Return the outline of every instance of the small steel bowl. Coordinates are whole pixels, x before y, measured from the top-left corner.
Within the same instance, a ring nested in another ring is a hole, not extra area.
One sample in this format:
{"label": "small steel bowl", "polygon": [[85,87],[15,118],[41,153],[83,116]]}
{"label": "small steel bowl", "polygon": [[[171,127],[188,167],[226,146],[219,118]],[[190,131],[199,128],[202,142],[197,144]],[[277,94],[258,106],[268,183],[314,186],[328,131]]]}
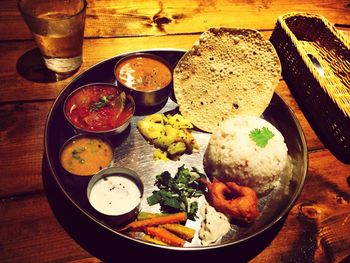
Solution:
{"label": "small steel bowl", "polygon": [[[129,92],[133,96],[136,106],[141,107],[150,107],[159,105],[163,103],[167,100],[172,89],[173,78],[171,65],[167,61],[160,57],[152,54],[146,53],[134,53],[127,55],[119,60],[116,64],[114,68],[114,73],[116,84]],[[168,69],[170,73],[170,78],[168,83],[161,87],[153,90],[144,90],[136,89],[127,84],[122,82],[119,76],[121,64],[127,62],[125,61],[135,58],[149,58],[157,61],[161,63],[160,65],[162,65]]]}
{"label": "small steel bowl", "polygon": [[65,100],[63,107],[64,115],[67,121],[73,126],[75,130],[81,133],[96,134],[102,134],[108,136],[122,133],[129,125],[131,119],[134,115],[135,111],[135,103],[133,98],[131,95],[124,91],[126,95],[125,106],[124,112],[127,111],[129,116],[125,117],[123,115],[123,119],[119,125],[115,127],[109,129],[101,130],[95,130],[89,129],[85,127],[80,126],[72,121],[72,114],[73,109],[68,109],[69,105],[69,100],[75,95],[80,92],[98,87],[101,88],[106,88],[110,89],[111,88],[116,90],[117,94],[120,94],[123,90],[116,86],[112,84],[106,83],[92,83],[80,87],[69,94]]}
{"label": "small steel bowl", "polygon": [[[129,169],[124,167],[111,167],[102,170],[93,176],[88,183],[87,192],[87,197],[93,211],[93,215],[99,220],[110,226],[119,226],[127,223],[135,219],[139,211],[143,195],[144,189],[142,181],[135,171]],[[94,186],[101,180],[105,180],[100,182],[99,189],[94,191],[104,191],[102,192],[96,192],[93,194],[95,198],[106,198],[98,204],[92,200],[92,193]],[[108,177],[123,177],[126,182],[124,185],[119,181],[117,185],[115,181],[113,185],[111,178],[108,182]],[[128,185],[135,190],[137,187],[138,191],[135,195],[136,201],[132,202],[132,197],[129,196],[132,189],[127,189]],[[127,201],[122,198],[124,197],[120,197],[120,193],[126,193]],[[112,207],[116,209],[115,205],[117,205],[121,211],[112,210]],[[126,202],[130,202],[130,206],[125,208],[124,206]],[[136,194],[140,194],[139,198]],[[111,207],[106,207],[106,205]]]}
{"label": "small steel bowl", "polygon": [[[70,138],[61,146],[59,154],[59,158],[62,168],[71,174],[78,176],[91,176],[95,174],[101,170],[113,165],[113,151],[114,151],[112,143],[106,138],[104,136],[92,134],[79,134]],[[102,166],[102,163],[98,164],[91,156],[86,159],[84,155],[83,151],[91,152],[91,149],[100,155],[98,160],[101,160],[101,154],[103,154],[102,150],[107,150],[101,145],[96,146],[101,149],[97,149],[95,148],[91,142],[87,143],[83,148],[75,146],[72,152],[70,151],[66,153],[73,159],[69,159],[72,163],[71,166],[75,161],[75,165],[88,165],[91,169],[91,163],[96,166],[96,170],[90,172],[84,171],[85,172],[74,170],[65,164],[63,162],[63,154],[67,147],[71,144],[76,144],[77,140],[78,141],[85,138],[90,139],[101,140],[108,147],[111,152],[111,159],[107,165],[107,163]],[[80,152],[72,153],[75,151],[80,149]],[[94,147],[89,149],[88,147]]]}

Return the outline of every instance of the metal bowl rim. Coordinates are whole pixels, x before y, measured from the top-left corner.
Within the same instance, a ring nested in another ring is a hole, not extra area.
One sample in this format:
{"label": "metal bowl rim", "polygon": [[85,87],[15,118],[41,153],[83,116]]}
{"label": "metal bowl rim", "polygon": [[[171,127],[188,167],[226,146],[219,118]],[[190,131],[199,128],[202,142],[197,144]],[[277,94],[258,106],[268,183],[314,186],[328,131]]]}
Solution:
{"label": "metal bowl rim", "polygon": [[[141,52],[133,52],[135,53],[130,53],[124,56],[119,60],[116,62],[113,71],[116,82],[123,87],[128,90],[142,94],[148,94],[157,93],[169,87],[173,81],[172,67],[171,66],[166,60],[159,56],[153,54]],[[159,89],[146,91],[134,89],[125,85],[119,81],[116,72],[117,67],[123,62],[133,57],[139,57],[150,57],[161,62],[162,63],[168,68],[171,73],[171,78],[169,82],[163,87]]]}
{"label": "metal bowl rim", "polygon": [[[72,123],[68,117],[65,110],[67,101],[68,101],[70,97],[80,90],[92,86],[103,85],[112,87],[121,92],[121,89],[117,86],[113,84],[109,83],[101,82],[92,82],[94,83],[90,83],[80,86],[74,90],[69,93],[65,99],[63,105],[63,113],[65,117],[65,118],[75,129],[84,133],[93,134],[100,134],[119,133],[123,132],[126,128],[132,117],[134,116],[136,107],[135,102],[133,98],[130,94],[125,94],[127,95],[127,99],[130,100],[133,109],[131,115],[120,125],[119,126],[112,129],[100,131],[93,131],[81,128]],[[117,130],[123,126],[122,130],[119,131]],[[68,84],[66,87],[70,86]]]}

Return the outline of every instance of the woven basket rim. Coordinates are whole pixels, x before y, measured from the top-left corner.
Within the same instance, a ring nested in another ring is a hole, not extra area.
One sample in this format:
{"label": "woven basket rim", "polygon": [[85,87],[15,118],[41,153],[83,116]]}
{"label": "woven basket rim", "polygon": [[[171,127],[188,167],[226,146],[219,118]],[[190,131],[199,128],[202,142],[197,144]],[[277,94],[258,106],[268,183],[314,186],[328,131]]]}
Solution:
{"label": "woven basket rim", "polygon": [[286,23],[286,19],[294,17],[302,17],[315,18],[321,20],[334,35],[335,36],[340,40],[341,40],[344,45],[349,49],[350,49],[350,39],[343,33],[335,28],[334,24],[333,24],[321,14],[317,14],[306,12],[291,12],[279,16],[278,19],[284,29],[285,29],[289,36],[290,36],[291,33],[295,37],[294,35],[289,28]]}
{"label": "woven basket rim", "polygon": [[[320,20],[325,26],[332,34],[336,38],[342,42],[346,48],[350,51],[350,38],[340,31],[336,29],[334,25],[329,22],[325,17],[319,14],[316,14],[304,12],[293,12],[285,14],[278,16],[278,22],[290,39],[295,47],[297,48],[297,51],[315,79],[322,88],[347,117],[350,117],[350,103],[344,106],[335,95],[330,92],[319,76],[319,73],[313,64],[308,56],[307,52],[303,52],[300,46],[299,41],[287,24],[286,20],[290,18],[297,17],[301,17],[312,18]],[[350,102],[350,91],[349,94],[345,94],[346,100]],[[350,89],[350,86],[343,84],[349,89]]]}

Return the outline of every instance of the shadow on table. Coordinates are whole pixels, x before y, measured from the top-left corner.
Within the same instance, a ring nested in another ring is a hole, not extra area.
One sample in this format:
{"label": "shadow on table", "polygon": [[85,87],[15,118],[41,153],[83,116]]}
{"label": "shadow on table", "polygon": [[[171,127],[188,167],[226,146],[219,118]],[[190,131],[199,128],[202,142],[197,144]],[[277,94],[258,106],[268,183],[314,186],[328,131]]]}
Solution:
{"label": "shadow on table", "polygon": [[78,69],[72,72],[65,74],[59,74],[52,71],[46,68],[44,61],[40,52],[38,48],[35,48],[28,51],[21,56],[17,61],[16,67],[19,74],[24,78],[33,82],[44,83],[51,83],[60,81],[70,77],[76,73]]}
{"label": "shadow on table", "polygon": [[147,246],[134,240],[119,237],[107,229],[95,223],[85,215],[70,202],[59,187],[50,174],[47,165],[44,159],[42,168],[43,176],[43,181],[46,193],[50,206],[59,222],[66,231],[77,243],[94,256],[105,262],[115,262],[125,257],[130,262],[150,262],[156,259],[158,263],[167,260],[164,262],[195,262],[204,258],[206,263],[213,260],[217,263],[219,261],[246,262],[255,257],[268,246],[280,230],[285,220],[285,217],[273,226],[259,235],[241,243],[235,245],[212,249],[204,250],[177,250],[161,249],[151,246]]}

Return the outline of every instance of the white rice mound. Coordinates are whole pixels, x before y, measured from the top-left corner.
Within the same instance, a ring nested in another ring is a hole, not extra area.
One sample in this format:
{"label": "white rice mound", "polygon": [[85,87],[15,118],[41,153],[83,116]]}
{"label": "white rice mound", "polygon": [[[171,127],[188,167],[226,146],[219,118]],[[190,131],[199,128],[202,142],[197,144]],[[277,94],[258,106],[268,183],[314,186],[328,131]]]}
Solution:
{"label": "white rice mound", "polygon": [[[240,185],[248,186],[252,188],[260,195],[266,194],[278,185],[281,176],[286,168],[288,159],[288,150],[282,134],[270,123],[262,118],[250,116],[242,116],[229,119],[221,123],[219,127],[211,136],[203,160],[205,172],[211,177],[216,178],[224,182],[233,181]],[[268,128],[274,135],[268,142],[264,148],[257,146],[255,142],[249,137],[250,132],[256,128],[260,129],[264,127]]]}

